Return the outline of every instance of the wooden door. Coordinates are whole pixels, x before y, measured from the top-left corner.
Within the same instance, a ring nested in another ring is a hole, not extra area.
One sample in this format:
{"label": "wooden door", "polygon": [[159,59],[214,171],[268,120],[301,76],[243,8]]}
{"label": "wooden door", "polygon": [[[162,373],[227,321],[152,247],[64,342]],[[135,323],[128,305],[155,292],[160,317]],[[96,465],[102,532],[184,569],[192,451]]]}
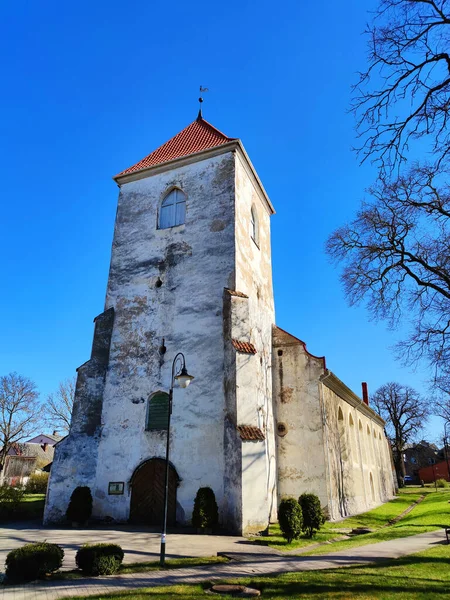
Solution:
{"label": "wooden door", "polygon": [[[130,522],[149,525],[162,526],[164,509],[165,461],[162,459],[150,459],[137,468],[132,478],[131,485],[131,495]],[[176,519],[176,494],[178,478],[175,469],[169,464],[168,510],[167,524],[174,526]]]}

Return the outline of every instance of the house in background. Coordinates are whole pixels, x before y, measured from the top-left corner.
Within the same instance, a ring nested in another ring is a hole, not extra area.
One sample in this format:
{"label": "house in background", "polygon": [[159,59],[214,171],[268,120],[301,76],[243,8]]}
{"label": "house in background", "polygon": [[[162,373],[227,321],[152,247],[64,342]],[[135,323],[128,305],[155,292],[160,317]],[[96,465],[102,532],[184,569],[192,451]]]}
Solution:
{"label": "house in background", "polygon": [[56,430],[51,434],[40,434],[23,443],[16,443],[12,445],[8,453],[3,474],[2,482],[14,486],[25,485],[30,475],[36,471],[44,470],[48,471],[53,461],[54,451],[55,444],[63,438],[57,434]]}
{"label": "house in background", "polygon": [[417,443],[408,445],[404,453],[405,474],[414,478],[417,483],[422,479],[419,474],[419,470],[437,464],[443,457],[443,452],[439,450],[436,445],[423,440]]}

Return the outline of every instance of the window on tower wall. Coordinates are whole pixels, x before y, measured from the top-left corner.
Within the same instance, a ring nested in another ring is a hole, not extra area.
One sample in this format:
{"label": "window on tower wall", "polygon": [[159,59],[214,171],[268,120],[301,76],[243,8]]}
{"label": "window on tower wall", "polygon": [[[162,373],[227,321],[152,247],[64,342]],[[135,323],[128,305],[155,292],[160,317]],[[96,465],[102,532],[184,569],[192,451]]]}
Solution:
{"label": "window on tower wall", "polygon": [[169,193],[164,199],[160,207],[159,220],[159,229],[163,229],[185,224],[186,202],[186,195],[179,189],[175,188],[169,192]]}
{"label": "window on tower wall", "polygon": [[256,210],[253,206],[251,209],[250,222],[250,233],[251,237],[255,243],[259,246],[259,228],[258,219],[257,215]]}
{"label": "window on tower wall", "polygon": [[169,405],[169,395],[164,392],[158,392],[151,396],[148,402],[146,424],[146,431],[154,431],[167,430]]}

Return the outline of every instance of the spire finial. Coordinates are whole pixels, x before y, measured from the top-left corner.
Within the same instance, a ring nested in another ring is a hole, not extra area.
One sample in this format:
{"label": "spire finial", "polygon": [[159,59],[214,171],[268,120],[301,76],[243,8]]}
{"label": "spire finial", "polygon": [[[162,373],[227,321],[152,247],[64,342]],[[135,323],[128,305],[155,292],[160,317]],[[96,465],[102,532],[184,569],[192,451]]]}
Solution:
{"label": "spire finial", "polygon": [[207,88],[203,88],[200,84],[200,96],[198,102],[199,100],[200,105],[198,114],[197,119],[198,120],[202,119],[202,107],[203,99],[202,94],[209,91],[209,89]]}

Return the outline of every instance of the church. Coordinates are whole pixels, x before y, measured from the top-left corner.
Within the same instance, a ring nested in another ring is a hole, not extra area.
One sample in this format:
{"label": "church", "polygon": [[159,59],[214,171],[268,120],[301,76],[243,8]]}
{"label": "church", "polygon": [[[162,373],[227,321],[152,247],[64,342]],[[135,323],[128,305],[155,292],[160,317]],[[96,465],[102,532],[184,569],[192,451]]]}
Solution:
{"label": "church", "polygon": [[[162,524],[169,404],[171,412],[168,502],[168,525],[189,525],[197,489],[208,486],[215,492],[221,527],[238,535],[265,530],[276,518],[280,498],[310,492],[317,494],[330,520],[371,509],[394,496],[392,460],[382,418],[370,408],[366,387],[361,399],[327,368],[324,357],[311,356],[303,341],[276,326],[272,280],[270,220],[275,210],[240,139],[230,138],[202,118],[201,110],[195,121],[143,159],[115,176],[119,195],[104,311],[96,319],[90,360],[79,366],[70,433],[56,445],[44,516],[45,524],[63,522],[71,494],[76,486],[90,486],[93,498],[93,518],[158,526]],[[180,370],[194,377],[189,387],[178,386]]]}

